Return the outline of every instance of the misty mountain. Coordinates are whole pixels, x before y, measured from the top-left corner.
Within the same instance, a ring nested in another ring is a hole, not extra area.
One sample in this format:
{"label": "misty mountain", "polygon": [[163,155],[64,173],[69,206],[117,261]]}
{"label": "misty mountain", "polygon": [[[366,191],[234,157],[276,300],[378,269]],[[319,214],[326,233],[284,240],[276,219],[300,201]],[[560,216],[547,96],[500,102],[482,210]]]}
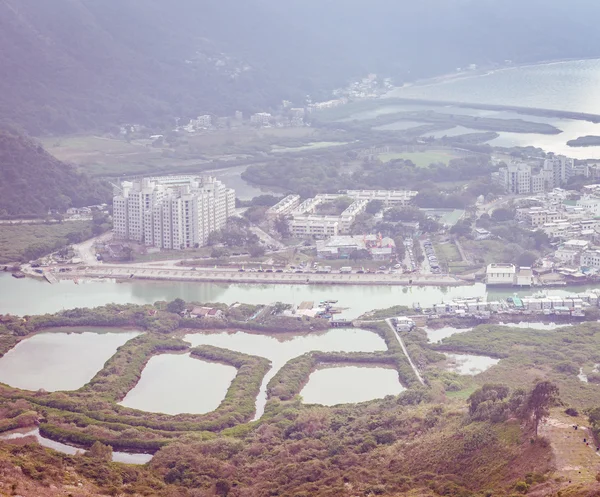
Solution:
{"label": "misty mountain", "polygon": [[69,207],[81,207],[106,202],[111,198],[111,190],[109,186],[78,173],[75,167],[59,161],[45,151],[38,143],[11,130],[0,128],[0,217],[44,216],[52,209],[64,210]]}
{"label": "misty mountain", "polygon": [[369,72],[393,77],[396,83],[441,74],[466,65],[503,63],[506,59],[521,63],[560,58],[600,56],[600,34],[593,23],[600,11],[595,2],[556,0],[370,0],[179,0],[175,2],[155,0],[0,0],[0,119],[21,126],[33,134],[56,133],[107,129],[126,122],[161,126],[177,117],[190,117],[205,113],[228,116],[236,110],[250,112],[272,108],[285,98],[301,104],[307,93],[318,99],[328,98],[330,90]]}

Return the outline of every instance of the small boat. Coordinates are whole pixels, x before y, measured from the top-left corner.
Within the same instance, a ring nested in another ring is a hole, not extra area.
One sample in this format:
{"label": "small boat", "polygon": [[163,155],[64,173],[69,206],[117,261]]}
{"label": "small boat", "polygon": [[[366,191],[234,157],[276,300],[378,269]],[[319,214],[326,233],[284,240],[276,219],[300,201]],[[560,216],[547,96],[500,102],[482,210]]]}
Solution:
{"label": "small boat", "polygon": [[19,271],[17,272],[12,273],[12,274],[13,277],[19,279],[25,278],[26,276],[23,272]]}

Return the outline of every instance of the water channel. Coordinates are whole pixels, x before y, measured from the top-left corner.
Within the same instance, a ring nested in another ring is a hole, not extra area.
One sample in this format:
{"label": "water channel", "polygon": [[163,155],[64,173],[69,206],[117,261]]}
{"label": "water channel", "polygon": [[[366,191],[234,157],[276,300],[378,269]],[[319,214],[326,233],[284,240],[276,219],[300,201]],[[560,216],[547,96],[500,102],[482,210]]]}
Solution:
{"label": "water channel", "polygon": [[[371,352],[388,350],[382,338],[370,331],[353,328],[344,329],[338,328],[319,333],[315,333],[308,335],[271,335],[253,334],[244,332],[228,333],[196,333],[187,335],[183,338],[194,346],[203,345],[210,345],[267,358],[271,361],[272,366],[263,380],[256,403],[256,420],[262,416],[267,398],[267,385],[276,373],[290,360],[311,351],[334,352]],[[366,383],[360,383],[365,385],[368,393],[370,386]]]}
{"label": "water channel", "polygon": [[[515,294],[522,296],[531,295],[535,290],[500,289],[488,290],[484,284],[478,283],[470,286],[448,287],[435,287],[372,285],[314,285],[254,284],[223,284],[207,282],[131,281],[118,282],[113,280],[82,280],[77,284],[66,280],[53,285],[46,282],[28,278],[14,279],[7,273],[0,272],[0,313],[23,315],[51,313],[78,307],[95,307],[113,303],[151,304],[159,300],[168,301],[178,298],[193,302],[221,302],[227,304],[238,302],[253,304],[268,304],[279,301],[292,304],[299,304],[304,301],[338,300],[338,306],[348,309],[339,316],[353,319],[368,311],[399,305],[412,306],[417,304],[427,306],[457,298],[481,297],[490,300],[504,299]],[[547,295],[564,295],[584,292],[598,286],[576,286],[547,289]]]}
{"label": "water channel", "polygon": [[340,404],[364,402],[370,400],[383,398],[388,395],[397,395],[406,389],[399,382],[397,371],[392,368],[361,366],[337,366],[318,369],[311,374],[308,382],[300,393],[304,403],[331,406]]}
{"label": "water channel", "polygon": [[[39,444],[43,446],[65,454],[71,455],[84,454],[84,450],[71,445],[65,444],[51,440],[42,436],[37,428],[33,429],[26,428],[4,433],[0,436],[0,440],[15,440],[28,437],[34,437]],[[150,461],[154,457],[150,454],[140,453],[130,453],[113,451],[112,461],[130,464],[144,464]]]}
{"label": "water channel", "polygon": [[0,359],[0,382],[18,388],[27,390],[66,391],[79,389],[92,379],[119,347],[141,333],[136,331],[127,331],[115,332],[114,328],[78,327],[74,328],[55,328],[50,332],[37,334],[20,342]]}

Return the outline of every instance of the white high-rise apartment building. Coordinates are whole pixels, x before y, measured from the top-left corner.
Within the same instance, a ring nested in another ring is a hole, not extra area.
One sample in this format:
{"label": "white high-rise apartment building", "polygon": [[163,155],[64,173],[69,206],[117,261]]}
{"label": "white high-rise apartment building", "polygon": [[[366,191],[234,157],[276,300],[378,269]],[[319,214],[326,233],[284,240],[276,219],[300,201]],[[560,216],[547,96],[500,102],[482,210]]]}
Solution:
{"label": "white high-rise apartment building", "polygon": [[574,166],[574,160],[561,155],[559,155],[549,159],[545,159],[543,166],[543,170],[546,171],[550,178],[552,178],[552,183],[551,187],[556,188],[564,184],[571,176]]}
{"label": "white high-rise apartment building", "polygon": [[235,192],[213,177],[177,176],[146,178],[130,182],[122,182],[120,190],[113,200],[114,235],[118,238],[136,241],[152,247],[168,249],[182,249],[205,245],[210,233],[225,226],[227,219],[233,215],[235,208]]}

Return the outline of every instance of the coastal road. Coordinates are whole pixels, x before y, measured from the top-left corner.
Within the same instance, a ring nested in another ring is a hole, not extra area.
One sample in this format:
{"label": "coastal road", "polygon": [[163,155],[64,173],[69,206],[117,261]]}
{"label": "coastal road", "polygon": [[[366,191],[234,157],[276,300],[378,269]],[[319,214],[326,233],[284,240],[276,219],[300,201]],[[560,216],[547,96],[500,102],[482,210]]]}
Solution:
{"label": "coastal road", "polygon": [[87,278],[147,279],[154,280],[226,282],[235,283],[260,283],[267,284],[271,283],[294,284],[363,284],[412,285],[456,286],[468,283],[453,276],[439,275],[413,275],[368,273],[362,274],[353,273],[349,274],[332,273],[326,274],[309,273],[273,272],[241,272],[235,269],[215,268],[199,268],[195,269],[183,267],[160,267],[149,265],[121,265],[102,264],[98,265],[78,266],[70,267],[68,272],[55,273],[58,278],[68,279],[77,278]]}
{"label": "coastal road", "polygon": [[259,238],[265,245],[269,245],[274,247],[279,250],[283,250],[288,248],[282,243],[274,238],[266,232],[257,226],[251,226],[250,229],[252,233],[256,234]]}
{"label": "coastal road", "polygon": [[400,335],[396,330],[394,326],[391,321],[391,317],[385,320],[388,325],[392,330],[399,342],[402,348],[404,353],[408,360],[415,374],[422,385],[426,384],[425,383],[418,369],[413,362],[403,341]]}

